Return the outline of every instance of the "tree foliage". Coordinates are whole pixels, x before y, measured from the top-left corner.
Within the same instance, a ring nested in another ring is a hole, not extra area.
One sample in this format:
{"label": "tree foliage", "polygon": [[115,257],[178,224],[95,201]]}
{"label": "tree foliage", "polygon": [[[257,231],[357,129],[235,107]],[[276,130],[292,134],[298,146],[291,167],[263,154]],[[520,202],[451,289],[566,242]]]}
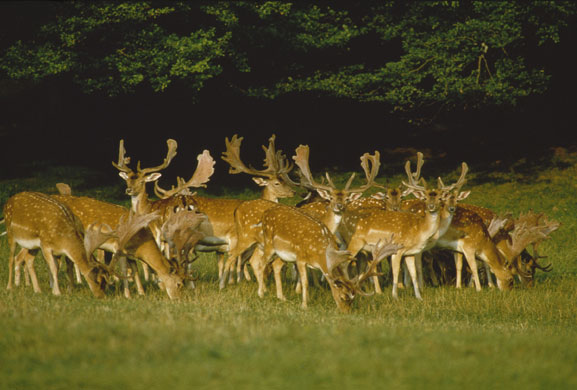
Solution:
{"label": "tree foliage", "polygon": [[217,87],[251,96],[272,98],[291,93],[309,93],[333,96],[364,102],[380,102],[391,110],[408,114],[424,110],[470,109],[493,105],[516,105],[521,98],[546,91],[551,76],[538,54],[541,47],[559,45],[562,31],[575,19],[576,7],[572,2],[548,1],[519,2],[507,1],[397,1],[333,2],[292,2],[281,1],[247,2],[238,1],[182,2],[55,2],[51,19],[41,25],[33,38],[10,42],[0,56],[0,70],[10,79],[40,80],[57,76],[70,78],[89,93],[102,92],[111,96],[148,89],[159,92],[178,84],[198,93],[206,88]]}

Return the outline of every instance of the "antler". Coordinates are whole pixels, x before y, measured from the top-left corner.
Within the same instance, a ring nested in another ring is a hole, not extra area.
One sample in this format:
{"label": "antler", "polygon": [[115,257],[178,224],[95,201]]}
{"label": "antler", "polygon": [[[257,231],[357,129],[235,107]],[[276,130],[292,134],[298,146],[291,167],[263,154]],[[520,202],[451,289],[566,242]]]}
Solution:
{"label": "antler", "polygon": [[[168,151],[163,163],[155,167],[140,169],[140,161],[138,161],[137,166],[137,172],[141,174],[146,174],[159,171],[166,168],[170,163],[172,159],[176,156],[177,142],[172,139],[168,139],[167,142],[168,147]],[[134,172],[126,165],[130,163],[130,157],[125,157],[126,151],[124,145],[124,140],[121,138],[119,146],[119,157],[117,163],[112,162],[113,166],[123,172],[130,173]]]}
{"label": "antler", "polygon": [[[300,171],[301,181],[301,186],[311,190],[324,190],[329,191],[336,190],[336,187],[331,179],[329,174],[325,173],[328,185],[316,182],[311,172],[309,164],[309,157],[310,151],[308,145],[299,145],[295,151],[293,158]],[[373,155],[366,153],[361,157],[361,165],[366,177],[366,184],[355,188],[350,188],[355,176],[355,173],[352,174],[345,185],[344,190],[348,192],[364,192],[376,183],[374,181],[380,168],[380,153],[376,150]]]}
{"label": "antler", "polygon": [[376,150],[373,155],[366,153],[361,156],[361,166],[365,174],[366,180],[366,184],[356,188],[351,189],[349,188],[353,175],[345,187],[345,191],[354,192],[363,192],[367,190],[376,184],[374,181],[377,175],[380,168],[380,153]]}
{"label": "antler", "polygon": [[468,171],[468,165],[464,162],[463,161],[461,170],[461,174],[458,180],[454,184],[447,186],[442,181],[441,177],[438,177],[438,189],[444,191],[448,192],[454,190],[459,191],[465,183],[465,177]]}
{"label": "antler", "polygon": [[86,252],[89,256],[105,242],[111,238],[116,237],[115,233],[109,225],[103,224],[94,223],[89,225],[86,229],[84,239],[84,245]]}
{"label": "antler", "polygon": [[240,157],[240,146],[244,137],[238,137],[235,133],[229,142],[228,136],[225,139],[226,151],[222,153],[221,158],[230,165],[229,172],[232,174],[245,173],[256,176],[262,176],[271,178],[280,175],[286,175],[292,168],[292,164],[288,163],[281,150],[276,151],[275,146],[275,137],[274,133],[269,139],[269,144],[268,148],[263,145],[262,147],[265,153],[264,165],[265,169],[261,170],[246,166],[242,161]]}
{"label": "antler", "polygon": [[162,227],[162,234],[164,238],[169,244],[175,253],[179,264],[183,264],[182,256],[186,255],[196,244],[200,240],[206,235],[198,230],[199,226],[207,217],[203,214],[198,213],[194,211],[183,210],[176,212],[172,211]]}
{"label": "antler", "polygon": [[411,190],[415,192],[421,192],[426,191],[426,182],[422,179],[424,186],[419,185],[418,183],[420,179],[422,165],[424,164],[423,155],[420,151],[417,154],[417,168],[414,174],[411,170],[411,163],[408,159],[405,165],[405,171],[407,175],[408,182],[402,181],[403,185],[404,185]]}
{"label": "antler", "polygon": [[135,214],[132,210],[126,215],[121,217],[116,229],[116,234],[118,238],[118,249],[115,253],[109,267],[113,265],[119,256],[126,255],[128,250],[127,246],[130,241],[141,229],[145,228],[153,221],[159,218],[158,211],[144,214]]}
{"label": "antler", "polygon": [[197,156],[198,164],[197,162],[197,167],[191,178],[187,181],[180,177],[177,177],[177,186],[172,186],[170,190],[165,190],[159,187],[158,182],[155,180],[154,193],[160,198],[165,199],[177,194],[192,195],[192,193],[189,189],[189,187],[205,187],[211,176],[213,175],[215,162],[208,150],[204,150],[203,153]]}
{"label": "antler", "polygon": [[356,277],[355,283],[360,291],[360,285],[363,281],[372,276],[377,276],[376,268],[380,261],[387,257],[392,255],[396,253],[399,249],[403,248],[403,244],[398,244],[394,242],[394,234],[392,234],[388,240],[383,239],[378,241],[375,245],[372,251],[372,257],[373,259],[369,265],[368,269],[363,273]]}

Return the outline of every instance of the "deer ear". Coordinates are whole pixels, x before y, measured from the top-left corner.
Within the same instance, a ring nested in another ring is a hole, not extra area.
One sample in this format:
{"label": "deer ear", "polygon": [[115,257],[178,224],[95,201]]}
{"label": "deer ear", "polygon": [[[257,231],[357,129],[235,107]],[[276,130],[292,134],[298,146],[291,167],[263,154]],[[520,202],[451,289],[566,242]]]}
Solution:
{"label": "deer ear", "polygon": [[378,192],[373,194],[369,197],[379,200],[383,200],[388,196],[384,193],[382,192]]}
{"label": "deer ear", "polygon": [[260,186],[264,186],[263,187],[267,186],[268,182],[267,180],[260,177],[254,177],[252,178],[255,183]]}
{"label": "deer ear", "polygon": [[161,173],[155,172],[157,173],[153,173],[145,177],[145,181],[148,182],[152,182],[157,180],[161,177]]}
{"label": "deer ear", "polygon": [[127,181],[129,177],[127,173],[125,172],[120,171],[119,174],[120,177],[126,181],[126,179]]}
{"label": "deer ear", "polygon": [[347,202],[352,202],[358,199],[362,196],[362,193],[351,193],[347,198]]}
{"label": "deer ear", "polygon": [[328,191],[320,189],[317,189],[317,193],[324,199],[328,201],[332,200],[331,199],[330,193]]}
{"label": "deer ear", "polygon": [[470,195],[471,191],[463,191],[465,192],[460,192],[457,198],[458,201],[464,200],[466,198]]}

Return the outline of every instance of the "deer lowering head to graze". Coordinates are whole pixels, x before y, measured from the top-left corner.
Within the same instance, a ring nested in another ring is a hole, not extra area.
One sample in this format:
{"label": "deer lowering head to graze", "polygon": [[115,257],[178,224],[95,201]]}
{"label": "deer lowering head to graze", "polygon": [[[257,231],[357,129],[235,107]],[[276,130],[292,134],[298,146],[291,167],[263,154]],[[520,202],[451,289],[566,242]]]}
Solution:
{"label": "deer lowering head to graze", "polygon": [[[121,252],[131,258],[140,260],[154,270],[168,295],[172,300],[179,297],[184,277],[177,267],[168,260],[161,252],[149,228],[145,227],[135,232],[131,238],[124,244],[120,242],[118,237],[112,238],[103,243],[100,248],[113,254]],[[52,197],[67,205],[78,217],[87,230],[89,225],[96,224],[108,225],[116,231],[121,224],[126,225],[130,210],[121,206],[101,201],[93,198],[61,195],[53,195]]]}
{"label": "deer lowering head to graze", "polygon": [[[359,285],[375,272],[374,265],[370,266],[366,272],[353,280],[347,279],[342,272],[341,266],[350,261],[351,257],[348,251],[339,250],[336,238],[323,223],[294,207],[279,205],[265,211],[262,219],[263,239],[263,261],[255,271],[262,273],[266,265],[275,256],[286,262],[296,263],[302,287],[302,306],[306,308],[308,299],[308,285],[306,268],[311,267],[320,270],[329,284],[334,299],[340,311],[350,311],[352,301],[357,293],[362,292]],[[384,240],[375,245],[375,261],[379,261],[383,258],[399,250],[401,246],[389,240]],[[283,298],[282,291],[278,291],[279,286],[277,283],[277,297]]]}
{"label": "deer lowering head to graze", "polygon": [[[7,237],[10,250],[9,261],[9,275],[8,288],[11,288],[15,252],[17,244],[28,251],[41,251],[50,269],[53,281],[52,293],[57,295],[61,294],[58,282],[58,271],[55,256],[65,255],[75,263],[86,280],[94,296],[101,298],[105,295],[103,289],[105,269],[91,258],[93,248],[94,239],[90,232],[85,235],[83,226],[80,221],[67,206],[47,195],[35,192],[21,192],[9,198],[4,207],[4,211]],[[35,286],[35,291],[40,291],[36,281]],[[88,239],[85,247],[85,236]]]}
{"label": "deer lowering head to graze", "polygon": [[[259,170],[245,164],[241,158],[240,149],[243,138],[235,135],[230,139],[225,138],[226,149],[221,158],[230,165],[230,174],[245,173],[251,175],[256,184],[263,187],[261,199],[266,199],[275,203],[279,199],[293,196],[294,192],[289,184],[288,174],[292,169],[292,165],[288,163],[286,157],[281,150],[277,150],[275,146],[275,134],[270,137],[268,147],[263,145],[265,156],[263,169]],[[193,195],[198,211],[206,215],[213,236],[221,239],[224,244],[212,246],[219,255],[218,266],[221,280],[225,267],[225,261],[224,254],[236,246],[237,235],[235,230],[234,213],[236,209],[245,200],[224,198],[212,198]],[[157,195],[162,196],[158,191]]]}

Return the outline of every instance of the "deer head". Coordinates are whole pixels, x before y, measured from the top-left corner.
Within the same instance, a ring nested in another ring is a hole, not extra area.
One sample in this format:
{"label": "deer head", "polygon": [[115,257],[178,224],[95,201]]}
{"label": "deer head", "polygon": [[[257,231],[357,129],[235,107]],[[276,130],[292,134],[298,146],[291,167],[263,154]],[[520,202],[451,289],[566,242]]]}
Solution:
{"label": "deer head", "polygon": [[310,151],[308,145],[300,145],[295,151],[295,155],[293,159],[299,168],[301,179],[300,186],[312,191],[316,191],[324,200],[330,202],[330,206],[335,214],[341,214],[344,210],[347,204],[357,199],[367,190],[375,185],[374,179],[376,178],[380,167],[380,154],[376,150],[373,155],[366,153],[361,156],[361,166],[365,174],[366,180],[366,184],[356,187],[351,187],[353,181],[355,177],[355,172],[350,177],[344,187],[340,189],[336,187],[328,173],[325,174],[327,184],[316,182],[312,174],[309,165],[309,155]]}
{"label": "deer head", "polygon": [[262,146],[265,153],[264,164],[264,169],[260,170],[244,164],[240,156],[240,146],[244,137],[239,137],[235,134],[231,139],[225,138],[226,151],[220,157],[230,165],[229,173],[233,174],[244,173],[254,176],[253,181],[260,186],[264,187],[263,198],[274,201],[280,198],[293,197],[294,191],[289,184],[291,183],[288,175],[294,166],[288,162],[283,152],[275,149],[275,137],[274,133],[270,138],[268,147]]}
{"label": "deer head", "polygon": [[[126,194],[134,198],[146,195],[145,187],[146,183],[158,180],[161,176],[160,171],[168,167],[173,158],[176,156],[177,142],[172,139],[167,139],[168,151],[163,163],[155,167],[141,168],[140,161],[138,161],[136,172],[129,168],[130,158],[126,156],[126,151],[124,147],[124,140],[120,140],[118,162],[111,162],[115,168],[119,170],[120,177],[125,180],[127,185]],[[135,209],[135,205],[133,202],[133,209]]]}

